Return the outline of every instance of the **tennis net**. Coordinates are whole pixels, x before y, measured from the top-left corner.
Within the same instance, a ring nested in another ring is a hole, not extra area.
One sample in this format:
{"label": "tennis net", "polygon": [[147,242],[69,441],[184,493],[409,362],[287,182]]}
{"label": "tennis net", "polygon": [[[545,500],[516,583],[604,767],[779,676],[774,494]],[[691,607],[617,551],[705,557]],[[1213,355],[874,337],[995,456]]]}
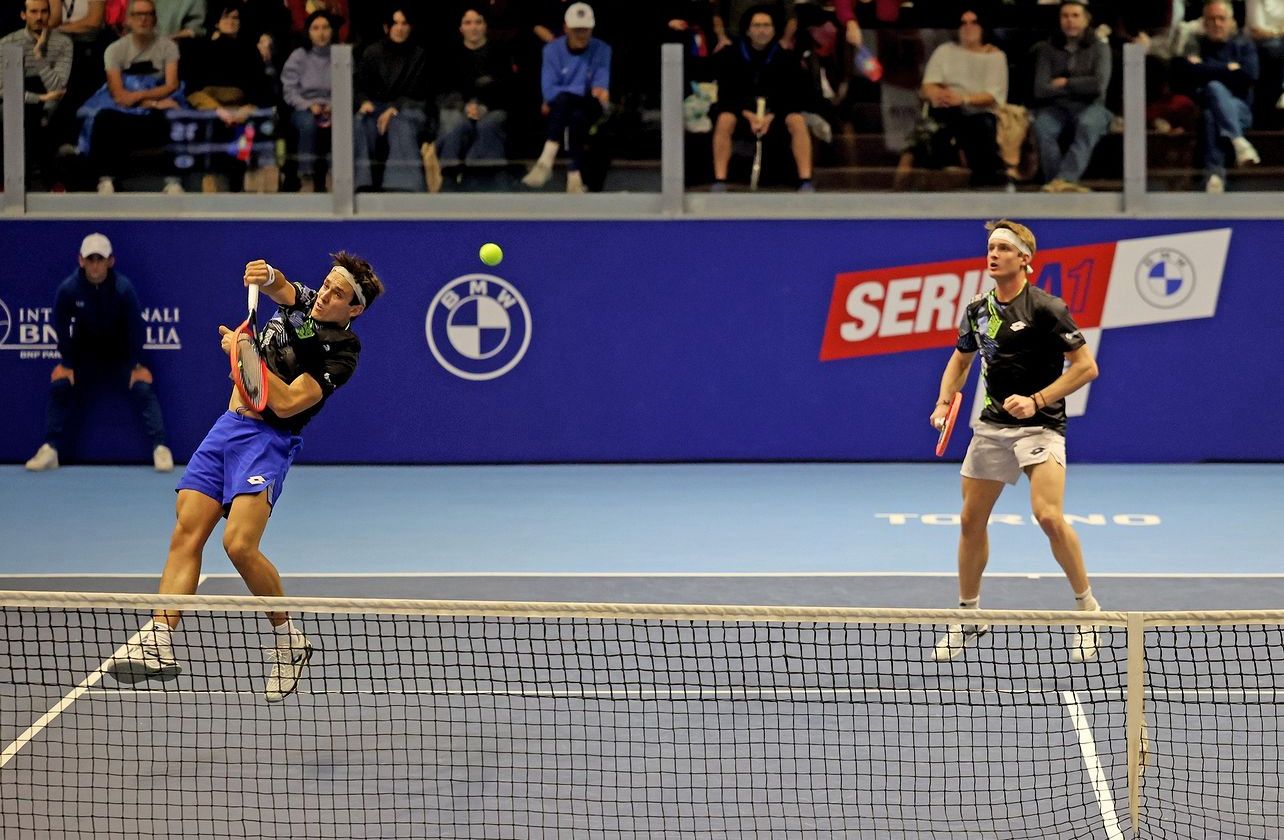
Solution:
{"label": "tennis net", "polygon": [[[977,612],[992,628],[951,661],[935,661],[932,651],[958,611],[246,598],[0,592],[0,807],[6,836],[112,837],[799,838],[1273,838],[1281,835],[1279,701],[1284,695],[1284,613]],[[171,681],[122,684],[104,672],[156,607],[186,611],[173,645],[183,672]],[[264,701],[270,626],[260,613],[268,606],[289,611],[317,648],[297,692],[278,704]],[[1087,662],[1071,661],[1077,633],[1089,622],[1097,631],[1097,655]]]}

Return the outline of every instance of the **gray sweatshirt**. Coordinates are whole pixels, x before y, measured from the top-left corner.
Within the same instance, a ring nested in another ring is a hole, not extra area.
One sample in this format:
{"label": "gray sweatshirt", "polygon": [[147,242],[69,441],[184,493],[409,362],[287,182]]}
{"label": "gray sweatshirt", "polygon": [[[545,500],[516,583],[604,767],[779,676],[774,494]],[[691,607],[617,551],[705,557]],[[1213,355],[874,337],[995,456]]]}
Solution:
{"label": "gray sweatshirt", "polygon": [[298,48],[288,57],[281,74],[284,101],[296,110],[307,109],[314,102],[320,100],[328,103],[331,99],[332,80],[331,75],[330,46],[309,49]]}

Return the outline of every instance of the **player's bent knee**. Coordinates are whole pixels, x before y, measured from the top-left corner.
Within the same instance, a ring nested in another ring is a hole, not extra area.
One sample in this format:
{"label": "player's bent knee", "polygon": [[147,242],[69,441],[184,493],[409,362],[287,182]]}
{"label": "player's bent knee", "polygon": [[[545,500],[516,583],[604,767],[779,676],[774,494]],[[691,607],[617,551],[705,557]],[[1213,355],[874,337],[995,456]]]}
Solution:
{"label": "player's bent knee", "polygon": [[1058,534],[1067,527],[1063,515],[1059,509],[1038,509],[1034,511],[1034,518],[1042,530],[1049,536],[1054,536]]}
{"label": "player's bent knee", "polygon": [[254,541],[241,537],[236,534],[225,534],[223,544],[224,549],[229,559],[238,570],[252,566],[257,562],[259,555],[258,545]]}

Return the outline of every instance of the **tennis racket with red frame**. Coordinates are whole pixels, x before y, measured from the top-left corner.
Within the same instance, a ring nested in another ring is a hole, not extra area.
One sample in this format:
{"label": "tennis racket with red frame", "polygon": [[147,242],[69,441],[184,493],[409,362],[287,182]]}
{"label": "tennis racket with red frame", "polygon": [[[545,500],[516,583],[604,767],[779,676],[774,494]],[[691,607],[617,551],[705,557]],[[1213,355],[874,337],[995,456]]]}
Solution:
{"label": "tennis racket with red frame", "polygon": [[254,411],[261,412],[267,407],[269,382],[267,366],[259,350],[257,327],[257,309],[259,294],[259,285],[249,285],[248,290],[248,317],[235,331],[230,359],[232,376],[236,388],[245,404]]}
{"label": "tennis racket with red frame", "polygon": [[935,450],[936,457],[942,457],[946,451],[961,408],[962,400],[962,392],[956,392],[952,398],[946,415],[940,423],[940,430]]}

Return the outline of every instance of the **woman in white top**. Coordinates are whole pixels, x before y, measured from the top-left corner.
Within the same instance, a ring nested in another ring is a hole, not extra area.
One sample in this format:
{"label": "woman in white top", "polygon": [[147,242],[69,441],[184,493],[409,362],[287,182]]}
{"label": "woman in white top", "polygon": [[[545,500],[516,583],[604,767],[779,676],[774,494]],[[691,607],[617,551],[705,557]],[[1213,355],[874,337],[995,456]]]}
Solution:
{"label": "woman in white top", "polygon": [[1007,177],[996,144],[996,110],[1006,102],[1008,90],[1008,63],[1003,52],[989,42],[976,7],[962,5],[957,42],[942,43],[932,54],[924,72],[920,94],[929,107],[929,116],[941,127],[933,136],[929,160],[921,162],[931,166],[956,165],[959,161],[941,158],[944,150],[947,158],[956,148],[972,173],[972,186],[993,186],[1007,184]]}

